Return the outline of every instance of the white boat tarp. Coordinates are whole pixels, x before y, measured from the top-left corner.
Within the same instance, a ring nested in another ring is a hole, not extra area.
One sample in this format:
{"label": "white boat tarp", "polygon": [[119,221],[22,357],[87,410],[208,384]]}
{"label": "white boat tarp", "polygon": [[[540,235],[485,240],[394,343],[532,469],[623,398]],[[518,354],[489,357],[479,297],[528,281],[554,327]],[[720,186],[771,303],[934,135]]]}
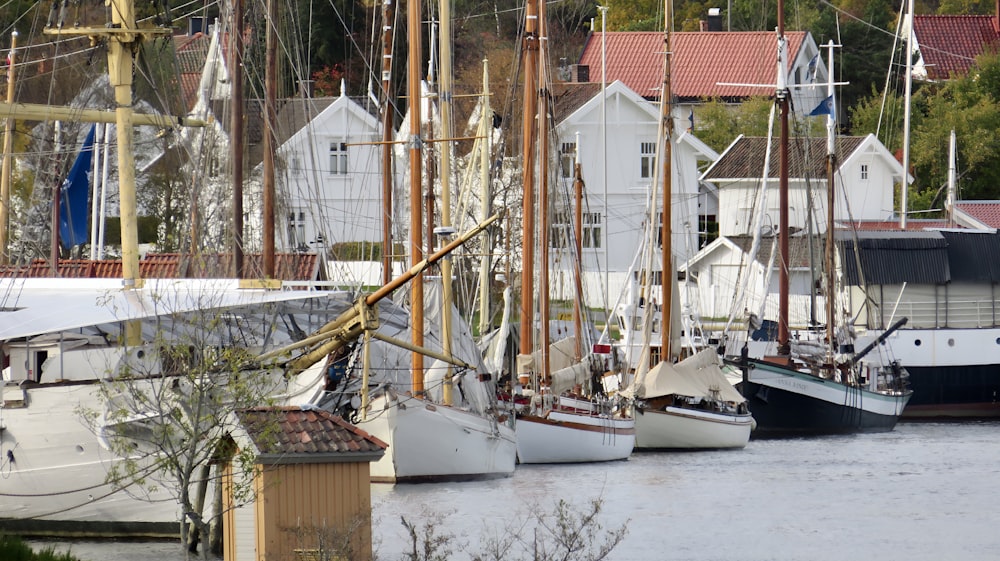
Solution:
{"label": "white boat tarp", "polygon": [[251,308],[268,304],[335,297],[343,299],[344,309],[351,303],[346,293],[299,290],[284,291],[240,288],[238,279],[147,279],[141,288],[124,290],[121,279],[79,279],[49,278],[44,279],[0,279],[0,340],[9,340],[130,320],[138,320],[173,314],[180,314],[207,309]]}
{"label": "white boat tarp", "polygon": [[668,395],[679,395],[691,397],[711,398],[718,397],[725,401],[743,402],[744,398],[731,384],[721,370],[718,357],[714,349],[706,349],[676,364],[660,362],[646,374],[636,390],[637,397],[648,399]]}

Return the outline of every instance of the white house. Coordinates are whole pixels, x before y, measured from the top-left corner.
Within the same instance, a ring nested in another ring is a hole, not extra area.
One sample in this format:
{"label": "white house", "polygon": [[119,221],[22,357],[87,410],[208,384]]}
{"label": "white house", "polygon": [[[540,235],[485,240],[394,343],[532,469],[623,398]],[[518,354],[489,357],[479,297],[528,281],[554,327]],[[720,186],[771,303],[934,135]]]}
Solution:
{"label": "white house", "polygon": [[[645,99],[618,80],[605,87],[606,97],[602,97],[600,84],[562,83],[554,92],[559,182],[552,242],[557,251],[557,273],[552,277],[558,291],[572,295],[572,267],[569,263],[573,223],[572,207],[573,163],[579,157],[586,190],[582,241],[586,304],[603,307],[606,286],[611,305],[625,287],[630,268],[635,267],[635,257],[644,239],[646,226],[650,220],[649,205],[651,189],[661,194],[661,186],[653,184],[662,173],[656,162],[660,106]],[[686,259],[698,250],[699,203],[706,203],[699,189],[699,168],[718,157],[717,153],[688,132],[675,132],[673,143],[672,188],[672,250],[678,260]]]}
{"label": "white house", "polygon": [[382,242],[381,147],[381,124],[376,116],[343,93],[338,97],[286,99],[278,114],[279,126],[292,132],[277,150],[282,172],[279,183],[284,186],[287,205],[282,222],[287,229],[286,250],[305,249],[320,250],[323,245],[341,242],[359,242],[378,243]]}
{"label": "white house", "polygon": [[[778,209],[777,146],[772,147],[765,212],[760,223],[754,220],[754,209],[759,207],[767,139],[739,137],[702,176],[703,181],[712,182],[718,187],[720,238],[700,251],[695,257],[679,266],[687,278],[681,292],[688,308],[705,318],[724,318],[733,313],[742,314],[744,309],[767,319],[776,319],[776,302],[767,302],[767,295],[777,293],[777,253],[774,235],[779,222]],[[823,245],[816,238],[826,232],[826,139],[809,139],[793,142],[789,152],[789,221],[791,233],[789,263],[790,321],[793,326],[805,326],[812,318],[813,294],[819,294],[816,278],[812,272],[823,259]],[[882,220],[891,216],[894,183],[902,181],[902,167],[873,135],[862,137],[845,137],[838,139],[838,165],[835,175],[835,220],[840,224]],[[758,227],[762,238],[755,248],[751,238]]]}
{"label": "white house", "polygon": [[[752,235],[755,224],[769,232],[779,224],[778,169],[778,140],[773,138],[769,153],[766,138],[739,136],[717,161],[706,170],[700,179],[718,186],[720,236]],[[902,166],[872,134],[864,137],[839,137],[836,142],[839,163],[835,176],[835,221],[883,220],[893,215],[893,184],[902,182],[903,175]],[[789,226],[792,231],[807,230],[807,218],[811,217],[814,233],[826,232],[826,140],[822,138],[792,140],[789,149]],[[766,203],[766,212],[759,219],[757,210]],[[766,185],[764,179],[764,162],[769,161]],[[761,197],[762,187],[766,187],[766,200]]]}

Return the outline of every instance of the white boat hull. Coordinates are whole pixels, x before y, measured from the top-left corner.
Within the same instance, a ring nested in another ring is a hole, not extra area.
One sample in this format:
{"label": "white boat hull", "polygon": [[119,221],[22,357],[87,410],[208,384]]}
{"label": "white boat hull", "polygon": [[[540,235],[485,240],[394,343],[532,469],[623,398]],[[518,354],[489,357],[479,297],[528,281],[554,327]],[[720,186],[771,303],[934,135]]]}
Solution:
{"label": "white boat hull", "polygon": [[633,450],[636,440],[635,421],[631,418],[550,410],[543,416],[526,415],[518,417],[516,424],[518,460],[522,463],[573,463],[621,460],[627,458]]}
{"label": "white boat hull", "polygon": [[636,429],[636,447],[640,449],[709,449],[744,448],[749,440],[754,420],[750,414],[733,414],[721,412],[696,410],[669,406],[662,410],[652,410],[636,411],[635,419]]}
{"label": "white boat hull", "polygon": [[[24,390],[25,406],[0,408],[0,461],[3,475],[0,479],[0,517],[10,519],[32,519],[32,525],[39,530],[47,528],[72,530],[76,536],[84,533],[108,535],[126,533],[176,535],[180,508],[169,494],[162,492],[149,495],[138,489],[130,491],[116,490],[104,481],[116,458],[100,441],[95,433],[76,412],[82,410],[100,411],[101,406],[96,386],[92,384],[76,385],[50,385]],[[4,397],[8,399],[22,388],[7,387]]]}
{"label": "white boat hull", "polygon": [[462,409],[432,404],[420,399],[404,396],[393,399],[382,396],[373,400],[368,419],[357,423],[358,427],[389,444],[386,454],[377,462],[371,464],[371,478],[373,482],[392,482],[458,480],[508,476],[514,471],[516,454],[515,433],[509,425]]}

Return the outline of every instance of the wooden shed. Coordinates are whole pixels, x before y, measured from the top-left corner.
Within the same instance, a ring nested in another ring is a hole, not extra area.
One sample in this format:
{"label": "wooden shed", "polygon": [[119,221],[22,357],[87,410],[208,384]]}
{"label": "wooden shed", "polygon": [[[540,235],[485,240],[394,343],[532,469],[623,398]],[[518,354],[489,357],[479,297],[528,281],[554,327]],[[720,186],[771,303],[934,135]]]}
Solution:
{"label": "wooden shed", "polygon": [[[224,561],[257,561],[370,560],[372,556],[371,505],[369,463],[378,460],[385,453],[386,444],[335,415],[321,410],[296,407],[267,407],[236,412],[239,425],[234,438],[242,453],[251,452],[254,457],[252,472],[240,468],[239,462],[229,462],[223,473]],[[242,489],[253,489],[246,497],[240,497]]]}

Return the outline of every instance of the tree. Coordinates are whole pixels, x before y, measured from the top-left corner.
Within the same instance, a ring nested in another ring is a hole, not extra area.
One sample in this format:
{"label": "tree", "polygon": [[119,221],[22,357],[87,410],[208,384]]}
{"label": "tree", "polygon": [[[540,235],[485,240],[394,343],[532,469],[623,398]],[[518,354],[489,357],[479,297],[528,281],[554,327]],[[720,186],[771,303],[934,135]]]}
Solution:
{"label": "tree", "polygon": [[[210,478],[209,465],[227,454],[229,420],[236,409],[270,404],[283,387],[283,381],[264,372],[245,373],[252,350],[275,328],[270,319],[273,311],[263,306],[251,313],[237,313],[221,308],[222,293],[181,290],[171,294],[159,294],[151,298],[157,318],[143,327],[146,338],[141,345],[125,345],[122,339],[116,363],[108,366],[108,380],[99,388],[103,411],[83,410],[78,412],[99,432],[117,458],[108,472],[108,482],[143,499],[155,493],[166,493],[181,505],[181,541],[190,552],[197,548],[198,536],[209,536],[209,522],[202,509]],[[253,470],[253,458],[237,457],[242,470]],[[194,531],[190,536],[182,529],[189,524]],[[207,558],[208,547],[201,549]],[[248,497],[250,490],[241,490]]]}
{"label": "tree", "polygon": [[[910,151],[916,178],[916,192],[922,197],[915,200],[914,209],[942,208],[943,202],[943,190],[947,181],[949,135],[955,129],[958,142],[960,199],[1000,199],[1000,102],[1000,54],[981,55],[968,75],[950,80],[937,88],[924,88],[914,103],[914,111],[921,115],[919,126],[913,128]],[[916,200],[923,202],[923,206],[916,206]]]}
{"label": "tree", "polygon": [[728,104],[718,99],[709,101],[698,107],[695,113],[695,135],[715,150],[721,152],[733,142],[740,133],[746,136],[767,136],[772,100],[766,97],[753,97],[737,105]]}

